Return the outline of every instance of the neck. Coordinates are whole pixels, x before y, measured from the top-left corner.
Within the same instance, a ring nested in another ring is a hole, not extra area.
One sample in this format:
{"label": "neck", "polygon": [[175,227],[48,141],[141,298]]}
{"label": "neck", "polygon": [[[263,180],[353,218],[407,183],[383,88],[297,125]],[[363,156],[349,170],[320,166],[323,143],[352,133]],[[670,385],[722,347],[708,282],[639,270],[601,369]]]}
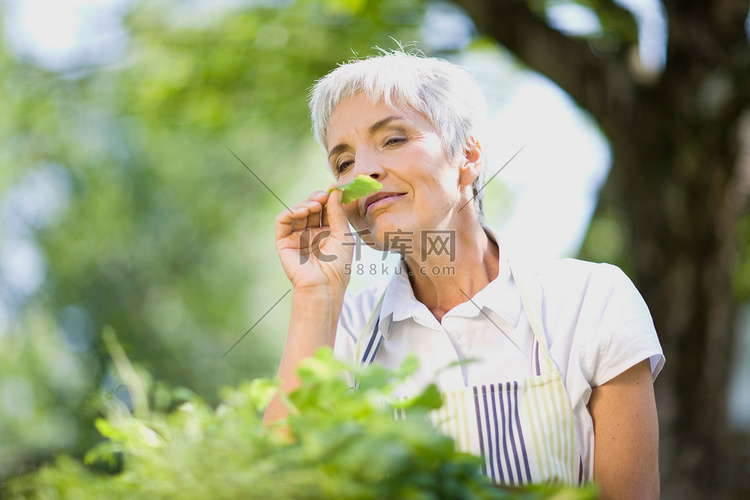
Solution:
{"label": "neck", "polygon": [[[440,322],[444,314],[459,304],[467,301],[497,277],[499,272],[499,247],[485,232],[478,222],[442,233],[429,233],[443,240],[426,241],[426,246],[421,246],[422,238],[417,238],[419,245],[414,245],[414,253],[404,257],[411,275],[409,279],[416,299],[425,304]],[[450,255],[451,244],[455,244],[454,253]],[[446,241],[453,237],[453,243]]]}

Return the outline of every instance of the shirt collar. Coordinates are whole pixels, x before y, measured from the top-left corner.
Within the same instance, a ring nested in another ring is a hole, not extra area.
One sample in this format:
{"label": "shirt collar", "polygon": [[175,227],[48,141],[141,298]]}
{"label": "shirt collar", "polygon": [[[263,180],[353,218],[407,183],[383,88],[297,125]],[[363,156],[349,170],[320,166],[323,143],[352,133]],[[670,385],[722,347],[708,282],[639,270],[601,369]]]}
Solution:
{"label": "shirt collar", "polygon": [[[460,304],[450,311],[450,315],[466,317],[474,317],[481,314],[480,309],[485,308],[494,312],[514,328],[517,325],[521,310],[521,300],[512,277],[510,266],[499,244],[500,240],[497,233],[489,226],[482,224],[486,232],[498,245],[499,251],[498,267],[499,271],[497,278],[492,281],[469,301]],[[400,272],[395,273],[387,286],[383,300],[380,316],[380,328],[383,334],[387,338],[390,332],[390,327],[392,323],[412,318],[418,323],[429,328],[440,329],[440,324],[427,307],[416,299],[407,274],[406,266],[403,261],[399,264]]]}

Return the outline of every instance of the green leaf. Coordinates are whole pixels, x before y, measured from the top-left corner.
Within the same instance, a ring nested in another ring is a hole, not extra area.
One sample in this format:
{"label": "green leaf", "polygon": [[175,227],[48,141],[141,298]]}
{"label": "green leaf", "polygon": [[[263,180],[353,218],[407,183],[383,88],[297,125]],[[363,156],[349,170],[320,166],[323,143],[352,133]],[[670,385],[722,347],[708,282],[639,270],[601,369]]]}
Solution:
{"label": "green leaf", "polygon": [[98,418],[95,422],[95,426],[102,436],[111,440],[115,442],[121,442],[127,440],[127,434],[122,430],[103,418]]}
{"label": "green leaf", "polygon": [[342,192],[342,203],[346,204],[365,196],[378,191],[383,187],[381,183],[370,177],[364,175],[360,175],[349,183],[333,188],[329,189],[329,193],[335,189],[340,189]]}
{"label": "green leaf", "polygon": [[422,408],[426,410],[439,409],[442,405],[442,397],[438,389],[434,384],[431,384],[425,388],[423,392],[415,397],[406,399],[398,403],[394,403],[394,407],[407,408]]}
{"label": "green leaf", "polygon": [[110,441],[106,441],[97,445],[86,453],[83,460],[84,464],[91,466],[96,464],[98,462],[106,463],[111,467],[115,467],[117,460],[115,454],[122,452],[122,446],[118,443]]}

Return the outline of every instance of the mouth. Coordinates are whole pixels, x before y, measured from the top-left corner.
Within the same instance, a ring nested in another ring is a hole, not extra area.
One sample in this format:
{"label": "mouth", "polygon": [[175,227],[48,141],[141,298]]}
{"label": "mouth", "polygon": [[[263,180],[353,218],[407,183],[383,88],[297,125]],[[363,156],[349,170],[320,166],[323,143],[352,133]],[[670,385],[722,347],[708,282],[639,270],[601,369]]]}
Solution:
{"label": "mouth", "polygon": [[366,198],[363,206],[365,215],[371,210],[378,207],[386,204],[404,195],[406,193],[384,192],[380,191]]}

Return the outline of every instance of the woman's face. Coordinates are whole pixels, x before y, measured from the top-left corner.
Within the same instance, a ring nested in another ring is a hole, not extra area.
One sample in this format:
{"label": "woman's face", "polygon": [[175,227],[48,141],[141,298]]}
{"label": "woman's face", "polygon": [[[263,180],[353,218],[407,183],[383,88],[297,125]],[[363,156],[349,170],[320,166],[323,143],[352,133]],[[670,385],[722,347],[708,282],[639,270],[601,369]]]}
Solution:
{"label": "woman's face", "polygon": [[[366,235],[368,229],[374,237],[363,236],[364,241],[382,251],[385,241],[394,241],[389,232],[403,231],[400,241],[407,239],[414,244],[420,243],[420,230],[436,230],[453,228],[452,218],[467,199],[466,175],[462,171],[459,160],[465,160],[462,154],[453,163],[445,151],[437,130],[426,117],[414,111],[395,110],[382,103],[373,104],[360,92],[340,102],[332,114],[327,132],[327,146],[330,165],[340,184],[349,182],[359,175],[366,175],[379,181],[384,187],[379,192],[344,206],[350,224],[361,234]],[[470,196],[473,177],[468,183],[468,192]]]}

